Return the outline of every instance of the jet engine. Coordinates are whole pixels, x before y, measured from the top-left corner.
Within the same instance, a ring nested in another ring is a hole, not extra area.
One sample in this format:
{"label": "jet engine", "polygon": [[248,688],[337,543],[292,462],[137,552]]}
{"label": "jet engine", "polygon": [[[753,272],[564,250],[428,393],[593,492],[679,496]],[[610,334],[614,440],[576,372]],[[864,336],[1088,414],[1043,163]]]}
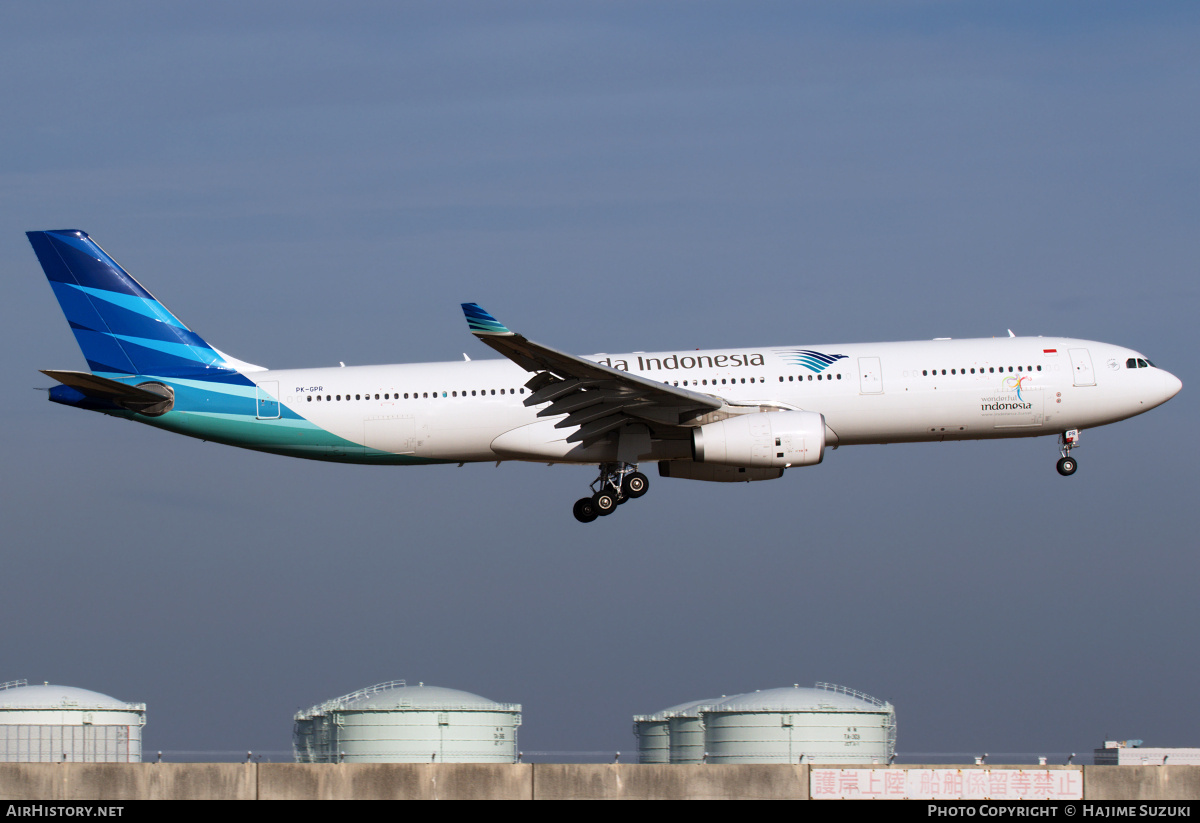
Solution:
{"label": "jet engine", "polygon": [[692,453],[694,462],[757,469],[816,465],[822,461],[825,444],[825,422],[822,414],[810,411],[781,411],[744,414],[693,428]]}

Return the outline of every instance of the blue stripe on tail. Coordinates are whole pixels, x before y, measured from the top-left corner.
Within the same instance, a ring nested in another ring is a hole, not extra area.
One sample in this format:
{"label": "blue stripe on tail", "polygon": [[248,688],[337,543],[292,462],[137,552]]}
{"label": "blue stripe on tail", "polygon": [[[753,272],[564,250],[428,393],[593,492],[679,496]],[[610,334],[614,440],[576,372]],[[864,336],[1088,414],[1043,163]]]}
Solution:
{"label": "blue stripe on tail", "polygon": [[188,376],[205,379],[217,379],[237,373],[206,341],[191,331],[82,231],[72,230],[26,232],[29,239],[93,373],[129,375]]}

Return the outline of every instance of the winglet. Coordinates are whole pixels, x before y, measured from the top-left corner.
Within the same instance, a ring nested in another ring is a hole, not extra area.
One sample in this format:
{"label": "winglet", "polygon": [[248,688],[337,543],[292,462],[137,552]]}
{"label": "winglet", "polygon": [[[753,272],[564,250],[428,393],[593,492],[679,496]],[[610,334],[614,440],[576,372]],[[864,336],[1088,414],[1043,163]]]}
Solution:
{"label": "winglet", "polygon": [[477,336],[492,335],[514,335],[511,331],[475,302],[461,304],[471,332]]}

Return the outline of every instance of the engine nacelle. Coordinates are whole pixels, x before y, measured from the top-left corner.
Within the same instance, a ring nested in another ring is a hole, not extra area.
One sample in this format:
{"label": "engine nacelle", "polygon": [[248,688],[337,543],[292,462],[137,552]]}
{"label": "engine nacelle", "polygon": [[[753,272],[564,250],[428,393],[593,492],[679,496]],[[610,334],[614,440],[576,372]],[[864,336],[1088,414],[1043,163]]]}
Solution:
{"label": "engine nacelle", "polygon": [[825,422],[822,414],[809,411],[781,411],[744,414],[694,428],[692,449],[694,462],[753,469],[816,465],[822,461],[825,444]]}
{"label": "engine nacelle", "polygon": [[746,482],[781,478],[784,470],[780,468],[751,468],[712,464],[700,464],[690,460],[659,461],[659,472],[662,477],[699,480],[713,482]]}

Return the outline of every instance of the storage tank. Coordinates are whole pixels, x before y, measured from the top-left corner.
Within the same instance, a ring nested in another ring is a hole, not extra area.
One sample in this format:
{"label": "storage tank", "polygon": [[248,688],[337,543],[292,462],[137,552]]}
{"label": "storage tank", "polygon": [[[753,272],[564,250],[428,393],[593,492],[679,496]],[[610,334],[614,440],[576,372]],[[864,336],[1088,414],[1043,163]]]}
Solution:
{"label": "storage tank", "polygon": [[739,695],[704,709],[701,714],[709,763],[798,763],[803,755],[805,763],[888,763],[895,750],[895,712],[891,704],[854,690],[826,683],[817,683],[814,688],[778,688]]}
{"label": "storage tank", "polygon": [[720,703],[730,698],[724,698],[696,701],[686,704],[684,708],[670,713],[667,723],[669,737],[669,762],[673,764],[696,764],[705,762],[706,745],[702,713],[708,706]]}
{"label": "storage tank", "polygon": [[29,686],[25,679],[0,684],[0,762],[60,762],[129,763],[142,762],[141,730],[145,722],[145,704],[124,702],[103,694],[79,688],[46,684]]}
{"label": "storage tank", "polygon": [[[683,703],[650,715],[633,716],[633,732],[638,741],[639,763],[671,763],[671,744],[669,722],[672,716],[693,711],[700,706],[719,702],[726,698],[722,697]],[[702,730],[700,730],[702,747]]]}
{"label": "storage tank", "polygon": [[325,712],[325,707],[336,704],[336,700],[297,713],[294,717],[293,744],[296,762],[316,763],[321,762],[336,762],[337,743],[333,738],[333,716]]}
{"label": "storage tank", "polygon": [[302,711],[294,715],[293,736],[293,746],[294,758],[296,762],[307,763],[318,762],[314,759],[316,752],[313,743],[313,717],[306,712]]}
{"label": "storage tank", "polygon": [[517,728],[521,722],[521,705],[497,703],[469,692],[422,684],[411,688],[403,681],[388,681],[332,700],[295,715],[294,750],[298,762],[466,762],[511,763],[517,762]]}

